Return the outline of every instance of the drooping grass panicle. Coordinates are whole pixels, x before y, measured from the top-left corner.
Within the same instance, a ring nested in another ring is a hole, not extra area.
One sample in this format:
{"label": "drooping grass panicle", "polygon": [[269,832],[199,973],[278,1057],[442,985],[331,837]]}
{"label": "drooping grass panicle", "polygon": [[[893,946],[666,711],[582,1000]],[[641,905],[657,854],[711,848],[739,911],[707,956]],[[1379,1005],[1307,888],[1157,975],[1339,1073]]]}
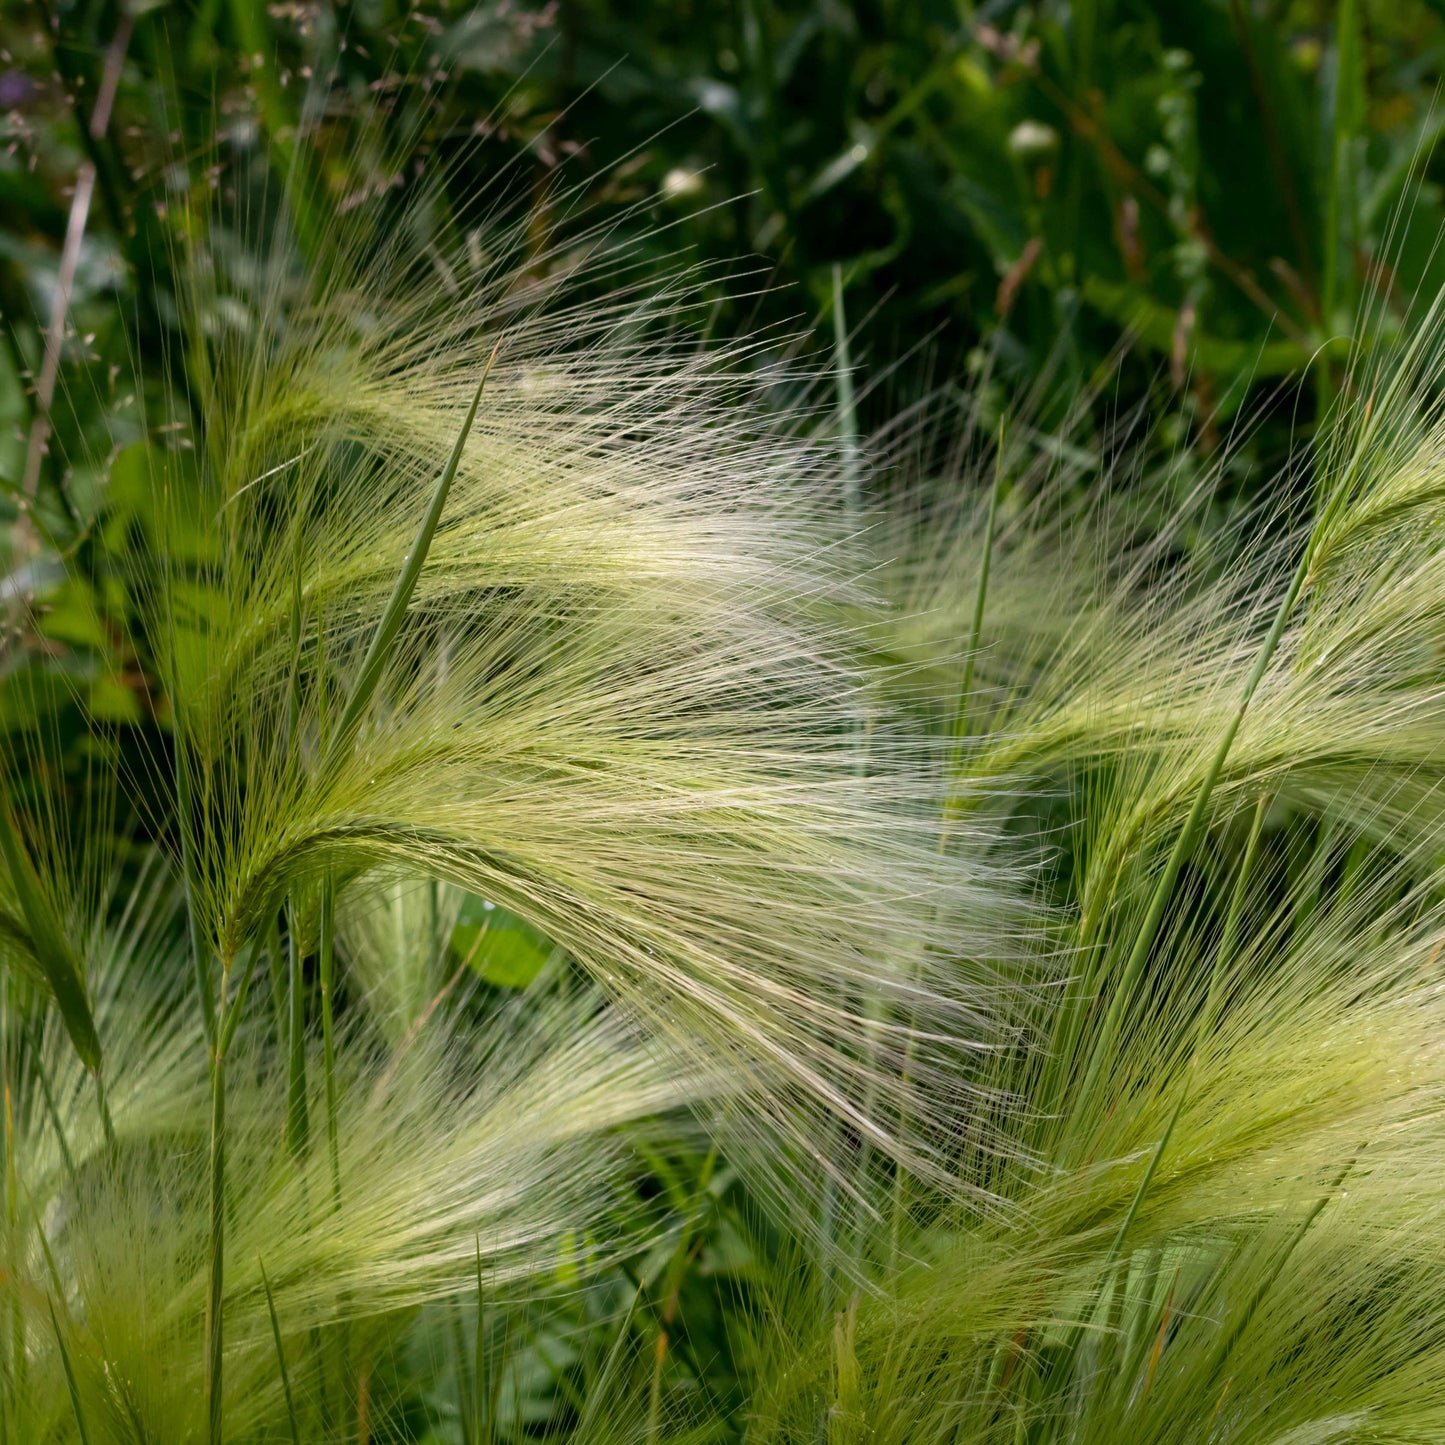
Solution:
{"label": "drooping grass panicle", "polygon": [[[180,742],[197,778],[187,837],[205,946],[226,959],[264,928],[286,894],[313,901],[324,879],[381,863],[431,875],[505,905],[564,948],[656,1037],[693,1059],[727,1057],[748,1085],[756,1125],[812,1149],[822,1117],[839,1114],[886,1154],[904,1147],[888,1121],[906,1114],[925,1152],[968,1117],[965,1082],[935,1069],[926,1092],[899,1067],[907,1031],[886,1025],[868,1054],[857,1043],[876,998],[889,995],[919,1021],[917,1064],[992,1038],[991,1000],[947,965],[902,968],[889,939],[916,940],[944,916],[990,932],[1002,915],[990,880],[938,864],[933,768],[916,760],[906,718],[878,719],[860,775],[855,727],[862,661],[837,607],[858,593],[836,510],[836,448],[762,402],[783,377],[745,346],[710,354],[667,336],[668,311],[687,304],[684,290],[655,307],[516,302],[513,278],[487,275],[442,307],[412,299],[385,275],[371,275],[366,326],[324,288],[291,329],[276,322],[216,365],[221,472],[203,484],[216,527],[198,568],[162,582]],[[460,435],[448,499],[371,700],[338,750],[331,715],[345,704],[427,503]],[[489,379],[470,428],[462,425],[486,366]]]}

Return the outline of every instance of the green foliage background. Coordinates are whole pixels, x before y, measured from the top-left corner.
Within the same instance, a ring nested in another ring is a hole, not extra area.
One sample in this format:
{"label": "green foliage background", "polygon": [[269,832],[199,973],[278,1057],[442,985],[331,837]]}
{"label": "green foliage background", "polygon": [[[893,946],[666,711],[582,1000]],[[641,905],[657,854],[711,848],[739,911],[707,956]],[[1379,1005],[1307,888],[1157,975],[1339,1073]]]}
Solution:
{"label": "green foliage background", "polygon": [[[26,423],[23,375],[36,370],[78,166],[90,160],[99,176],[69,310],[74,329],[57,428],[94,425],[115,348],[164,349],[170,255],[199,221],[199,196],[258,153],[287,175],[302,244],[322,245],[330,219],[368,191],[409,192],[445,164],[450,198],[542,195],[558,179],[598,178],[588,203],[624,209],[661,256],[681,248],[733,269],[752,258],[767,294],[725,305],[714,326],[826,320],[837,264],[876,420],[929,384],[967,385],[992,342],[1001,394],[1048,379],[1043,407],[1093,384],[1186,432],[1165,440],[1213,449],[1250,379],[1327,387],[1364,290],[1379,285],[1398,301],[1445,278],[1433,243],[1443,211],[1434,185],[1411,189],[1405,242],[1385,244],[1415,162],[1425,163],[1443,122],[1432,105],[1445,35],[1440,6],[1420,0],[1007,3],[734,3],[397,5],[36,3],[15,0],[0,21],[7,145],[0,173],[0,302],[12,340],[3,385],[5,479],[21,479],[15,427]],[[1281,429],[1308,427],[1315,401],[1285,392]],[[96,100],[114,83],[114,112],[94,135]]]}

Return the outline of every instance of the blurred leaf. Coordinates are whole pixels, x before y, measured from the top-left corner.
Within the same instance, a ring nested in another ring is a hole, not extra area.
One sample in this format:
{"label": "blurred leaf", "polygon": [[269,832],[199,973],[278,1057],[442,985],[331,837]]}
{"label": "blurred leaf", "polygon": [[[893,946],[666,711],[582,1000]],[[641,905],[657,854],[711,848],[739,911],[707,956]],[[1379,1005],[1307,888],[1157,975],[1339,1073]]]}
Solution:
{"label": "blurred leaf", "polygon": [[463,907],[460,921],[451,938],[451,947],[458,957],[467,960],[475,973],[493,987],[518,990],[528,988],[554,954],[554,947],[546,938],[510,912],[475,898],[469,898]]}

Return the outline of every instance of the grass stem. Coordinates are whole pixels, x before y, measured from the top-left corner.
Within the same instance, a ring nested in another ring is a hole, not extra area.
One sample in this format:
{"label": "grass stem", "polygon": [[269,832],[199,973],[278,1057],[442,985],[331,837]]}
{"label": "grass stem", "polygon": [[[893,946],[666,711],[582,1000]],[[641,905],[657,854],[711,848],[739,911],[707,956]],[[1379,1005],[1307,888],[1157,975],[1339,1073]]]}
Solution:
{"label": "grass stem", "polygon": [[1238,924],[1268,804],[1268,794],[1260,794],[1245,852],[1235,879],[1227,914],[1205,1001],[1200,1013],[1183,1082],[1171,1116],[1151,1156],[1147,1169],[1133,1197],[1107,1258],[1106,1267],[1119,1258],[1132,1225],[1152,1182],[1189,1095],[1200,1048],[1214,1024],[1220,991],[1227,963],[1233,954]]}
{"label": "grass stem", "polygon": [[281,1332],[272,1289],[262,1260],[258,1256],[258,1265],[260,1270],[277,1357],[279,1371],[292,1441],[292,1445],[301,1445],[301,1439],[285,1355]]}
{"label": "grass stem", "polygon": [[225,1056],[218,1046],[212,1057],[209,1175],[209,1281],[206,1323],[206,1344],[208,1379],[208,1445],[223,1445],[223,1324],[225,1205]]}
{"label": "grass stem", "polygon": [[334,1204],[339,1208],[341,1197],[338,1127],[338,1089],[337,1085],[333,994],[335,946],[335,897],[334,882],[329,876],[322,883],[321,892],[319,938],[319,967],[323,1046],[323,1065],[327,1126],[328,1151],[331,1171]]}
{"label": "grass stem", "polygon": [[210,1069],[211,1099],[208,1202],[209,1224],[208,1246],[209,1260],[206,1335],[208,1422],[208,1445],[223,1445],[223,1308],[224,1298],[226,1055],[240,1019],[260,950],[254,943],[249,946],[234,997],[227,1003],[226,990],[233,968],[233,960],[224,961],[217,1024],[217,1036]]}
{"label": "grass stem", "polygon": [[78,1383],[67,1347],[60,1327],[53,1300],[47,1299],[53,1329],[61,1358],[64,1375],[81,1445],[90,1445],[90,1436],[85,1420]]}
{"label": "grass stem", "polygon": [[1314,556],[1313,536],[1300,558],[1226,728],[1217,743],[1186,820],[1160,874],[1114,992],[1105,1021],[1095,1041],[1078,1096],[1081,1108],[1091,1102],[1105,1063],[1114,1046],[1122,1020],[1156,938],[1180,872],[1204,828],[1211,799],[1250,704],[1276,652],[1309,575]]}
{"label": "grass stem", "polygon": [[303,951],[298,918],[294,908],[288,908],[287,949],[287,1043],[288,1049],[286,1139],[293,1157],[299,1160],[305,1155],[309,1139],[309,1123],[307,1101],[304,980],[303,971]]}
{"label": "grass stem", "polygon": [[977,654],[980,648],[989,586],[998,502],[1003,480],[1007,419],[1001,417],[997,435],[994,477],[989,496],[979,573],[967,649],[951,727],[954,744],[949,767],[947,807],[951,807],[956,779],[961,770],[963,747],[969,735],[971,701]]}

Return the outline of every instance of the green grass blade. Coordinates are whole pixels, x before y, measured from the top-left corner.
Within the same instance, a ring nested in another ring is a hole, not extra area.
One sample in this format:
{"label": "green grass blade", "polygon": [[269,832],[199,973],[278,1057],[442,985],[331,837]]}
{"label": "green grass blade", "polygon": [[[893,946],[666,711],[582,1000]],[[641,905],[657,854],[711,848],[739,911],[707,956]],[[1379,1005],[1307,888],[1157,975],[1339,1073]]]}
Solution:
{"label": "green grass blade", "polygon": [[1234,952],[1249,882],[1252,876],[1270,798],[1268,793],[1261,793],[1256,808],[1246,846],[1233,887],[1208,992],[1195,1039],[1194,1053],[1197,1057],[1198,1047],[1214,1026],[1226,962]]}
{"label": "green grass blade", "polygon": [[333,997],[335,942],[335,889],[333,880],[328,876],[322,883],[320,914],[319,963],[323,1043],[323,1064],[327,1125],[328,1150],[331,1169],[334,1201],[339,1207],[341,1194],[337,1113],[338,1105]]}
{"label": "green grass blade", "polygon": [[305,1009],[302,950],[295,911],[288,909],[287,1033],[288,1049],[286,1137],[292,1155],[299,1159],[305,1154],[309,1138],[309,1121],[307,1103],[305,1036]]}
{"label": "green grass blade", "polygon": [[54,912],[20,838],[8,808],[0,807],[0,846],[30,937],[38,964],[61,1013],[62,1019],[80,1058],[89,1070],[98,1071],[102,1061],[102,1052],[86,988],[82,967]]}
{"label": "green grass blade", "polygon": [[1245,1307],[1232,1323],[1228,1331],[1216,1346],[1213,1363],[1215,1370],[1227,1363],[1241,1336],[1320,1214],[1335,1197],[1353,1170],[1357,1160],[1352,1156],[1332,1180],[1330,1186],[1315,1202],[1252,1293]]}
{"label": "green grass blade", "polygon": [[61,1331],[55,1309],[53,1300],[48,1297],[47,1302],[66,1380],[69,1395],[81,1445],[90,1445],[90,1435],[86,1424],[77,1381],[70,1356]]}
{"label": "green grass blade", "polygon": [[178,722],[174,734],[176,801],[178,809],[183,871],[186,893],[187,928],[193,969],[201,1004],[202,1022],[208,1045],[214,1046],[216,1037],[216,1003],[208,953],[201,943],[196,913],[196,868],[190,828],[193,815],[193,801],[189,749]]}
{"label": "green grass blade", "polygon": [[1269,801],[1268,794],[1260,794],[1244,855],[1236,876],[1205,1002],[1197,1025],[1189,1063],[1179,1097],[1123,1220],[1108,1257],[1110,1264],[1121,1255],[1125,1241],[1154,1177],[1188,1097],[1200,1045],[1213,1027],[1218,1005],[1218,997],[1227,961],[1233,953],[1240,919]]}
{"label": "green grass blade", "polygon": [[301,696],[301,644],[303,616],[302,573],[302,559],[300,546],[293,547],[293,583],[290,625],[291,658],[287,692],[287,738],[289,746],[294,750],[299,748]]}
{"label": "green grass blade", "polygon": [[448,461],[439,479],[422,522],[362,663],[356,682],[339,723],[331,739],[328,760],[334,759],[353,734],[379,682],[391,649],[399,632],[439,522],[483,393],[499,348],[494,348],[474,395]]}
{"label": "green grass blade", "polygon": [[458,1415],[462,1445],[480,1445],[474,1432],[474,1426],[477,1414],[472,1395],[472,1387],[475,1383],[468,1370],[467,1353],[463,1331],[463,1323],[460,1305],[454,1301],[448,1307],[453,1336],[454,1364],[458,1404]]}
{"label": "green grass blade", "polygon": [[1121,1256],[1127,1238],[1139,1210],[1151,1186],[1158,1167],[1166,1150],[1188,1097],[1187,1084],[1180,1092],[1174,1108],[1163,1132],[1151,1155],[1146,1171],[1137,1188],[1106,1258],[1106,1268]]}
{"label": "green grass blade", "polygon": [[583,1405],[579,1412],[576,1435],[580,1439],[589,1438],[589,1432],[599,1427],[605,1402],[611,1397],[612,1386],[620,1377],[628,1357],[627,1346],[632,1334],[632,1325],[645,1292],[646,1285],[638,1282],[625,1312],[617,1323],[610,1346],[599,1370],[588,1369]]}
{"label": "green grass blade", "polygon": [[968,646],[953,722],[954,754],[950,770],[950,785],[960,766],[962,742],[968,737],[970,702],[977,654],[980,646],[988,592],[999,494],[1002,484],[1007,421],[1001,418],[998,431],[994,479],[989,500],[978,580]]}
{"label": "green grass blade", "polygon": [[1094,1045],[1079,1094],[1081,1103],[1091,1099],[1106,1059],[1114,1045],[1122,1020],[1157,934],[1180,871],[1204,829],[1209,804],[1248,708],[1273,658],[1314,562],[1315,550],[1313,537],[1301,556],[1270,629],[1261,646],[1233,714],[1218,742],[1187,818],[1155,886],[1143,920],[1114,993],[1106,1018]]}
{"label": "green grass blade", "polygon": [[273,1293],[263,1262],[258,1255],[258,1260],[276,1352],[289,1426],[293,1445],[301,1445],[301,1439],[286,1362],[282,1338]]}

